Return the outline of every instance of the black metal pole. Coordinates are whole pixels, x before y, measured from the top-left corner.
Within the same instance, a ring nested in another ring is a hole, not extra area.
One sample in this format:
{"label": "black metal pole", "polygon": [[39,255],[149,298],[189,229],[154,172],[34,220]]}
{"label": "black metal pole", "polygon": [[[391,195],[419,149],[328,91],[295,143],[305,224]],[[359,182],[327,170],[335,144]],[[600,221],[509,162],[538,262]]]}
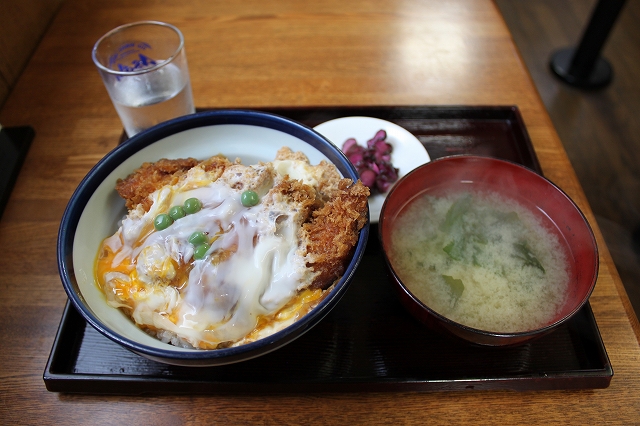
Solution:
{"label": "black metal pole", "polygon": [[599,0],[593,12],[580,42],[577,48],[566,48],[555,52],[552,56],[550,66],[555,75],[565,82],[573,86],[585,88],[597,88],[605,86],[610,83],[613,73],[611,65],[599,55],[620,12],[627,0]]}

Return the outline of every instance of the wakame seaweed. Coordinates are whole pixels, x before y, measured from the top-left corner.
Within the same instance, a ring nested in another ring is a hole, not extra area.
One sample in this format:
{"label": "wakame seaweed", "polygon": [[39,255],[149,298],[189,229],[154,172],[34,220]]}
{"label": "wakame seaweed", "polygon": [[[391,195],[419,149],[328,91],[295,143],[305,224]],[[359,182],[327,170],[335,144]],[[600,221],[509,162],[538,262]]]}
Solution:
{"label": "wakame seaweed", "polygon": [[531,251],[526,241],[523,242],[515,243],[513,245],[516,251],[516,255],[513,255],[517,258],[523,260],[525,266],[529,266],[534,267],[540,269],[543,273],[547,273],[540,262]]}

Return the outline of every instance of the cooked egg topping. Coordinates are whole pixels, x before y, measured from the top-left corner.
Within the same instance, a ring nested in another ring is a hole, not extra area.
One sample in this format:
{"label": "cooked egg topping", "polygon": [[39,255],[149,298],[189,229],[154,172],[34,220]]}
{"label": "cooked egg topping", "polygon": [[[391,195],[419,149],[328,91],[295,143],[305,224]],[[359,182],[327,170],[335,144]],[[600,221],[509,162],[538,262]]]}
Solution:
{"label": "cooked egg topping", "polygon": [[[138,325],[166,341],[182,346],[208,349],[227,346],[259,338],[263,331],[273,332],[287,325],[312,308],[322,298],[322,291],[306,289],[314,273],[307,268],[304,255],[299,248],[298,230],[304,218],[304,206],[293,197],[286,197],[273,189],[285,179],[297,179],[310,186],[317,185],[320,177],[316,169],[303,161],[287,160],[248,166],[233,164],[219,177],[215,177],[197,166],[189,170],[177,184],[164,186],[150,195],[153,202],[148,212],[139,207],[129,212],[114,235],[104,240],[98,258],[96,270],[97,279],[110,305],[124,309]],[[165,227],[154,227],[154,219],[177,209],[191,199],[199,200],[201,208],[193,213],[182,214]],[[251,202],[243,201],[243,195],[249,189]],[[199,244],[195,245],[189,240],[197,232]]]}

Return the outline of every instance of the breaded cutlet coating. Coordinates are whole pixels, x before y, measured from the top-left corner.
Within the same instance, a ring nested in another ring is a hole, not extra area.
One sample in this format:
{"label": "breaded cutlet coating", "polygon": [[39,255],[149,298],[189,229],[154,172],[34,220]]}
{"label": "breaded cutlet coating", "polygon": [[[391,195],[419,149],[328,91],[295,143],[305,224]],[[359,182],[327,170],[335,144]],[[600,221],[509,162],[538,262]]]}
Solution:
{"label": "breaded cutlet coating", "polygon": [[[314,175],[318,183],[318,197],[323,203],[334,197],[339,192],[338,187],[339,183],[342,179],[342,177],[334,165],[322,159],[318,165],[314,166]],[[275,160],[282,161],[290,160],[297,161],[301,161],[309,164],[308,158],[302,151],[294,152],[288,147],[283,147],[277,151]]]}
{"label": "breaded cutlet coating", "polygon": [[218,177],[221,181],[226,183],[229,187],[239,191],[248,190],[252,190],[261,195],[267,192],[273,185],[276,173],[270,164],[261,164],[250,166],[246,166],[238,164],[231,164],[225,168],[225,172]]}
{"label": "breaded cutlet coating", "polygon": [[135,209],[140,203],[145,211],[148,211],[152,203],[148,196],[163,186],[176,184],[192,167],[199,166],[215,180],[221,176],[226,168],[233,164],[225,156],[217,155],[201,162],[193,158],[175,159],[162,159],[153,163],[145,162],[136,170],[124,179],[117,179],[116,190],[125,201],[126,207],[130,210]]}
{"label": "breaded cutlet coating", "polygon": [[215,175],[215,179],[219,178],[223,173],[227,167],[234,165],[228,158],[221,154],[218,154],[207,159],[199,163],[198,166],[202,168],[206,172],[207,172],[211,175]]}
{"label": "breaded cutlet coating", "polygon": [[299,151],[295,152],[290,148],[285,146],[279,149],[276,154],[275,160],[283,161],[284,160],[292,160],[299,161],[308,162],[308,158],[303,152]]}
{"label": "breaded cutlet coating", "polygon": [[366,217],[369,189],[359,181],[352,185],[351,179],[341,179],[336,196],[319,209],[313,212],[311,220],[303,225],[300,232],[302,249],[306,251],[307,266],[317,273],[310,288],[325,288],[329,286],[343,275],[347,265],[346,261],[357,243],[359,231],[366,223]]}
{"label": "breaded cutlet coating", "polygon": [[282,211],[273,210],[275,214],[286,215],[293,215],[297,218],[295,222],[298,226],[310,219],[311,213],[314,209],[318,207],[317,203],[315,190],[311,186],[304,184],[300,181],[290,179],[286,177],[276,184],[261,201],[265,206],[269,206],[287,205],[295,208]]}
{"label": "breaded cutlet coating", "polygon": [[318,184],[318,191],[321,195],[323,200],[327,201],[335,197],[340,191],[339,186],[342,179],[336,168],[332,164],[322,160],[316,167],[316,171],[319,183]]}
{"label": "breaded cutlet coating", "polygon": [[116,183],[116,190],[125,201],[126,207],[130,210],[135,209],[140,203],[146,212],[148,211],[153,202],[147,197],[159,188],[177,183],[180,177],[190,169],[200,162],[193,158],[187,158],[185,159],[162,159],[152,163],[145,162],[139,168],[124,179],[118,179]]}

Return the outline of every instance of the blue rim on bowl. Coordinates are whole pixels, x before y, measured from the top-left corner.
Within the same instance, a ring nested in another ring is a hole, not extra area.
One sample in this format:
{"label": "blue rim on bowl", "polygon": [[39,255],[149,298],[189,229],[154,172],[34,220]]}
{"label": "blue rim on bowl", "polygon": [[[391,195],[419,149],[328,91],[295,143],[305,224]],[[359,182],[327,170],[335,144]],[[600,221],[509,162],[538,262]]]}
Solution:
{"label": "blue rim on bowl", "polygon": [[79,286],[74,267],[74,256],[73,247],[79,222],[86,207],[96,190],[109,175],[129,157],[165,138],[197,128],[227,124],[263,127],[284,133],[298,139],[314,148],[335,165],[343,176],[354,180],[358,179],[357,171],[342,152],[324,137],[307,126],[274,114],[242,110],[215,110],[188,115],[162,123],[136,135],[114,149],[98,162],[83,179],[71,197],[62,217],[57,242],[57,255],[58,267],[64,288],[72,304],[89,324],[109,339],[138,354],[150,359],[174,365],[201,366],[223,365],[253,358],[270,352],[292,341],[306,332],[327,315],[345,293],[365,250],[369,232],[369,223],[362,228],[351,260],[343,276],[326,297],[314,309],[292,325],[263,339],[240,346],[222,349],[175,351],[168,343],[166,349],[142,344],[111,330],[87,304]]}

